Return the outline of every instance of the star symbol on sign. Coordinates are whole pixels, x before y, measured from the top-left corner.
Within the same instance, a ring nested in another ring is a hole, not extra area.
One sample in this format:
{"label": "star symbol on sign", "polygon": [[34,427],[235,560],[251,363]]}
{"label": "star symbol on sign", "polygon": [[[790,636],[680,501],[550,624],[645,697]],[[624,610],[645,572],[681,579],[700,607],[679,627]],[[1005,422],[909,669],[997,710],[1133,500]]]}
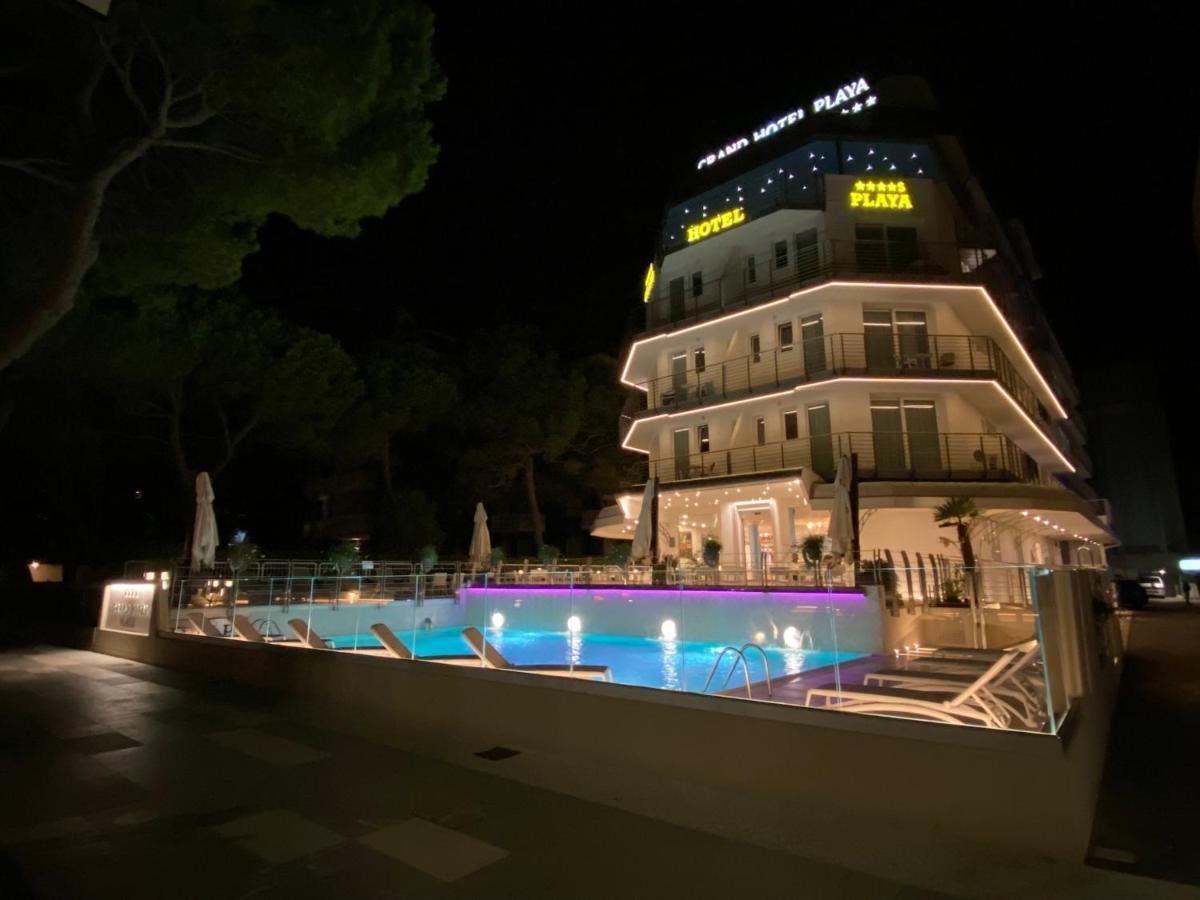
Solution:
{"label": "star symbol on sign", "polygon": [[852,112],[856,113],[860,112],[863,108],[863,104],[859,102],[855,102],[852,107]]}
{"label": "star symbol on sign", "polygon": [[860,192],[864,192],[865,188],[864,182],[860,180],[855,183],[854,190]]}
{"label": "star symbol on sign", "polygon": [[865,104],[867,107],[871,107],[877,104],[877,98],[875,95],[871,95],[866,98]]}
{"label": "star symbol on sign", "polygon": [[876,186],[874,182],[868,182],[865,188],[867,192],[876,192]]}

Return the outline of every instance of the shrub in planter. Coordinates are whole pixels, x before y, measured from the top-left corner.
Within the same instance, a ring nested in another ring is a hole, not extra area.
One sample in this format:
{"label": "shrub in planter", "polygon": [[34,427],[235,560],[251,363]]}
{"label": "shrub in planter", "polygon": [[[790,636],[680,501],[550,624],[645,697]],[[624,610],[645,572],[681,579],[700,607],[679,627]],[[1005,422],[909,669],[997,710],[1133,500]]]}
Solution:
{"label": "shrub in planter", "polygon": [[328,561],[332,564],[339,575],[348,575],[359,560],[359,547],[352,541],[342,541],[331,548],[327,554]]}
{"label": "shrub in planter", "polygon": [[719,540],[714,537],[709,536],[704,541],[702,553],[704,563],[709,566],[715,568],[719,563],[722,546]]}

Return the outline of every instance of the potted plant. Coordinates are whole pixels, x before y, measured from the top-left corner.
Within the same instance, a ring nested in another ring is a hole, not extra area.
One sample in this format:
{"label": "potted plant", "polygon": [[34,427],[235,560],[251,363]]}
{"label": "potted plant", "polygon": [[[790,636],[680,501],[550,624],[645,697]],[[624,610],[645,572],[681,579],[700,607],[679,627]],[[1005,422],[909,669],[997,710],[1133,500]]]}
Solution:
{"label": "potted plant", "polygon": [[819,565],[823,556],[824,548],[824,538],[818,535],[810,535],[803,540],[800,545],[801,556],[805,564],[811,571],[815,572]]}
{"label": "potted plant", "polygon": [[[976,560],[970,537],[970,525],[981,513],[971,497],[960,496],[950,498],[934,509],[933,514],[936,525],[945,528],[955,528],[963,565],[965,580],[975,588]],[[960,599],[964,580],[960,579]]]}
{"label": "potted plant", "polygon": [[490,552],[488,557],[491,570],[497,573],[500,571],[505,559],[505,551],[500,547],[493,547]]}
{"label": "potted plant", "polygon": [[711,568],[715,568],[719,565],[722,546],[721,542],[714,536],[707,536],[704,541],[702,551],[702,555],[704,563]]}
{"label": "potted plant", "polygon": [[328,562],[332,565],[339,576],[343,576],[350,573],[359,560],[359,547],[355,542],[347,540],[338,543],[331,547],[327,555]]}
{"label": "potted plant", "polygon": [[950,576],[943,580],[941,587],[941,604],[947,606],[960,606],[965,605],[965,601],[963,591],[963,581],[962,577],[958,575]]}
{"label": "potted plant", "polygon": [[561,557],[561,551],[556,547],[545,543],[540,549],[538,554],[540,562],[544,565],[552,568],[558,561]]}
{"label": "potted plant", "polygon": [[239,543],[232,544],[228,547],[226,556],[229,567],[234,574],[239,575],[250,566],[262,557],[262,553],[259,547],[252,542],[244,540]]}
{"label": "potted plant", "polygon": [[423,573],[429,573],[438,562],[438,555],[436,547],[431,544],[422,547],[419,554],[419,565]]}

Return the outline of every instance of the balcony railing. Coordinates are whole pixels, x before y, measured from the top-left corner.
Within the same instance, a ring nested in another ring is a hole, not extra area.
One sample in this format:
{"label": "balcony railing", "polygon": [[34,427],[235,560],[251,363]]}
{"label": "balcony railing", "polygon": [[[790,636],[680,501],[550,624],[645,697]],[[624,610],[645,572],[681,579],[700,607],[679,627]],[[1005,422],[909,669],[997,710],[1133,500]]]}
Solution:
{"label": "balcony railing", "polygon": [[827,480],[832,479],[839,457],[857,453],[860,480],[999,481],[1034,483],[1038,480],[1037,463],[1007,438],[1000,434],[847,432],[769,443],[654,458],[642,461],[640,475],[654,476],[661,484],[732,476],[811,469]]}
{"label": "balcony railing", "polygon": [[697,320],[779,297],[783,293],[820,281],[837,278],[869,280],[884,277],[901,280],[978,283],[985,280],[990,267],[983,251],[960,247],[959,243],[883,240],[820,239],[804,246],[789,242],[786,256],[777,257],[773,245],[753,254],[756,264],[752,270],[744,260],[739,270],[694,285],[690,278],[661,280],[645,308],[645,330],[652,331]]}
{"label": "balcony railing", "polygon": [[795,344],[680,371],[640,383],[647,412],[698,406],[769,390],[846,376],[905,377],[970,377],[996,379],[1029,416],[1049,429],[1052,425],[1046,408],[991,337],[954,335],[839,333],[799,341]]}

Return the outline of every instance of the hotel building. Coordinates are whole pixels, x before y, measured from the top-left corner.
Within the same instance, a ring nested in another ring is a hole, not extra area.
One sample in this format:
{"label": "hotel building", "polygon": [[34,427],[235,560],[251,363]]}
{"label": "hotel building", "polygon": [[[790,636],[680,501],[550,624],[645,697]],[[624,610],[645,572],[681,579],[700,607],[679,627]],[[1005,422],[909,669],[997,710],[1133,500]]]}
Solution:
{"label": "hotel building", "polygon": [[[643,456],[641,473],[658,481],[657,556],[699,561],[708,536],[721,541],[721,569],[786,580],[803,567],[800,543],[827,528],[834,470],[843,454],[857,461],[861,555],[902,569],[900,593],[919,600],[959,554],[953,529],[937,528],[931,511],[949,497],[969,496],[982,513],[971,530],[980,563],[1104,566],[1106,546],[1115,544],[1104,504],[1086,484],[1091,471],[1075,380],[1037,301],[1037,264],[1019,226],[1001,222],[971,172],[956,138],[941,135],[927,104],[906,105],[904,83],[872,85],[859,80],[700,159],[691,195],[667,208],[644,290],[644,328],[625,353],[620,378],[634,392],[621,424],[622,446]],[[595,536],[631,539],[643,495],[635,485],[596,520]]]}

